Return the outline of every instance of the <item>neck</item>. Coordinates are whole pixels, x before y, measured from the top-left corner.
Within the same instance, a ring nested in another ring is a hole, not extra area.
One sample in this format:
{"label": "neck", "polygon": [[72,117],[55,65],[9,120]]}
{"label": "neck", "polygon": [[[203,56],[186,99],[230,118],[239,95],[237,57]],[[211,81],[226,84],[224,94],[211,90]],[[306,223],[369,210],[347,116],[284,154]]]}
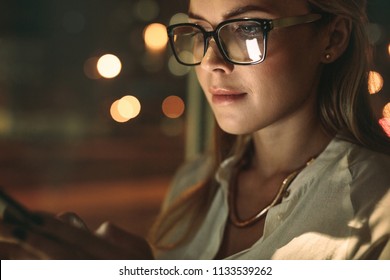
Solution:
{"label": "neck", "polygon": [[331,140],[333,136],[327,134],[321,125],[319,119],[308,119],[298,124],[300,125],[295,125],[291,122],[287,122],[283,127],[277,127],[269,128],[256,132],[253,136],[255,151],[252,167],[259,173],[267,177],[277,174],[287,174],[302,167],[311,159],[315,157],[322,152]]}

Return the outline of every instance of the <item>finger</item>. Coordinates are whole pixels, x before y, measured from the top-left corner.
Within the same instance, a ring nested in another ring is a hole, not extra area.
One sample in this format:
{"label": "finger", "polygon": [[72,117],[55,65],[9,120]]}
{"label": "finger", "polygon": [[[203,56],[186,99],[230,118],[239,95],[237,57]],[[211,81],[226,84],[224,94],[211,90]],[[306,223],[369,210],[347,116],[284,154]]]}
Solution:
{"label": "finger", "polygon": [[63,222],[73,226],[77,228],[89,231],[89,230],[85,222],[76,214],[72,212],[63,212],[56,215],[57,219],[58,219]]}

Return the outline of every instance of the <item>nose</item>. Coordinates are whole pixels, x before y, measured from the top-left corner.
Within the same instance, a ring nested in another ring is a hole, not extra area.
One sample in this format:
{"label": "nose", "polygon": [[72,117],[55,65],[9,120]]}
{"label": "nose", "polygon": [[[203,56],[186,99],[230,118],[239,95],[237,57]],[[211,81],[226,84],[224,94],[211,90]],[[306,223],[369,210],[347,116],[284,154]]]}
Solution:
{"label": "nose", "polygon": [[228,74],[233,71],[234,65],[226,60],[225,60],[220,51],[214,39],[213,39],[209,41],[208,47],[204,56],[201,62],[200,67],[205,70],[211,72],[218,71],[226,73],[224,74]]}

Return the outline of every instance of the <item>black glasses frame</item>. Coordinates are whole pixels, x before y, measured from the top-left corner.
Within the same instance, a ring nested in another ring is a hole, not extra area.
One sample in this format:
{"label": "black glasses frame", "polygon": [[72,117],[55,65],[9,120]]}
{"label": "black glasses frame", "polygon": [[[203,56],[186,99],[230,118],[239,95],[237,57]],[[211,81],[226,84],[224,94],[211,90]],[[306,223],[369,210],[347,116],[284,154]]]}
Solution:
{"label": "black glasses frame", "polygon": [[[287,27],[314,22],[320,20],[323,16],[320,14],[316,14],[313,13],[300,16],[275,19],[246,18],[242,19],[231,19],[219,23],[215,29],[211,31],[207,31],[200,25],[193,23],[181,23],[168,26],[167,31],[171,48],[176,59],[181,64],[189,66],[195,66],[201,64],[201,61],[196,63],[188,63],[181,61],[175,49],[174,30],[179,27],[184,27],[188,26],[196,28],[202,32],[204,40],[204,45],[203,58],[206,53],[209,46],[209,41],[213,38],[220,52],[225,60],[236,65],[253,65],[261,63],[265,60],[267,51],[267,40],[269,32],[274,29]],[[262,58],[260,60],[251,62],[237,62],[230,59],[224,49],[219,35],[222,28],[229,24],[236,22],[249,22],[249,21],[258,23],[262,29],[264,49]]]}

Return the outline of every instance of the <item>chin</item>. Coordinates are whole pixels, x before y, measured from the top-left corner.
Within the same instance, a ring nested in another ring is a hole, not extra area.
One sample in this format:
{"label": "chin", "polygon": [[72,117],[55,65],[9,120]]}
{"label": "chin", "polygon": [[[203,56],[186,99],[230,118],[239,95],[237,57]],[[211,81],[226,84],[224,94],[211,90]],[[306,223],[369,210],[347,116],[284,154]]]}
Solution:
{"label": "chin", "polygon": [[249,134],[253,132],[244,125],[236,123],[229,123],[216,121],[221,129],[222,130],[227,133],[229,134],[236,135],[242,135]]}

